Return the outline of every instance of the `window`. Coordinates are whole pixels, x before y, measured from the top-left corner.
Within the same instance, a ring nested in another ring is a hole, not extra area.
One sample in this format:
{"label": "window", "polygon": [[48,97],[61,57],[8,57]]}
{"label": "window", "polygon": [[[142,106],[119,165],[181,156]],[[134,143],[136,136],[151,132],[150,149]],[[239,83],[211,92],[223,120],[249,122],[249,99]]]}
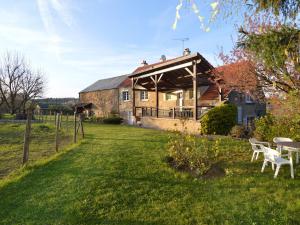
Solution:
{"label": "window", "polygon": [[148,91],[141,91],[140,94],[140,99],[143,100],[148,100]]}
{"label": "window", "polygon": [[123,91],[122,94],[122,100],[125,101],[129,101],[129,92],[127,91]]}
{"label": "window", "polygon": [[240,106],[237,107],[238,111],[238,124],[242,124],[243,122],[242,116],[243,117],[242,107]]}
{"label": "window", "polygon": [[246,94],[245,97],[245,102],[248,103],[253,103],[253,101],[250,95],[248,94]]}
{"label": "window", "polygon": [[168,102],[168,100],[172,100],[172,94],[171,93],[167,93],[165,94],[165,98]]}

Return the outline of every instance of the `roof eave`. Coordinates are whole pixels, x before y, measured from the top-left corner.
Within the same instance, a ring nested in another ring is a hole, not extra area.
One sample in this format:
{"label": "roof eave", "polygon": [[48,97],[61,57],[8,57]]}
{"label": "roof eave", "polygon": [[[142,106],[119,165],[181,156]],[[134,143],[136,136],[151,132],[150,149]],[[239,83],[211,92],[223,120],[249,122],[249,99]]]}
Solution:
{"label": "roof eave", "polygon": [[180,57],[176,59],[168,61],[164,63],[162,63],[158,65],[154,65],[151,67],[147,69],[140,72],[134,72],[130,75],[127,77],[131,78],[148,73],[164,67],[172,66],[170,65],[175,64],[181,61],[187,61],[185,60],[191,61],[198,58],[199,59],[204,59],[211,67],[211,64],[201,55],[198,52],[187,56]]}

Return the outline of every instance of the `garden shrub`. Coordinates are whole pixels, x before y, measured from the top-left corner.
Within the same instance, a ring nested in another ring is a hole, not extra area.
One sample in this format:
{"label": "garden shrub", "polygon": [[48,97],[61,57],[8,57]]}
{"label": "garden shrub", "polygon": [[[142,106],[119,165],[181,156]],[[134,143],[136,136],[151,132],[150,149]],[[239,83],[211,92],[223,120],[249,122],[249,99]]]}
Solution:
{"label": "garden shrub", "polygon": [[206,139],[199,139],[194,136],[180,133],[176,133],[178,134],[170,139],[167,146],[168,148],[169,157],[172,161],[175,167],[181,170],[188,170],[193,172],[198,175],[202,175],[206,173],[210,169],[212,165],[216,163],[219,152],[219,146],[218,139],[213,145],[212,142]]}
{"label": "garden shrub", "polygon": [[94,116],[88,117],[87,116],[84,120],[84,121],[94,123],[103,123],[103,119],[105,119],[103,117],[99,117],[92,115]]}
{"label": "garden shrub", "polygon": [[204,134],[212,134],[227,135],[235,124],[236,124],[237,113],[237,109],[235,105],[229,104],[223,104],[223,105],[215,107],[209,111],[202,117],[201,122],[201,133]]}
{"label": "garden shrub", "polygon": [[299,141],[300,139],[300,115],[296,116],[291,117],[293,118],[287,117],[275,117],[269,114],[265,116],[255,120],[255,128],[254,135],[257,139],[265,141],[272,142],[273,138],[276,137],[288,137],[293,139],[294,140]]}
{"label": "garden shrub", "polygon": [[113,117],[104,118],[103,121],[104,124],[121,124],[123,122],[123,118],[116,116],[111,116]]}
{"label": "garden shrub", "polygon": [[239,138],[246,138],[248,137],[248,133],[249,133],[245,126],[243,125],[237,125],[233,126],[230,132],[230,136],[232,137]]}

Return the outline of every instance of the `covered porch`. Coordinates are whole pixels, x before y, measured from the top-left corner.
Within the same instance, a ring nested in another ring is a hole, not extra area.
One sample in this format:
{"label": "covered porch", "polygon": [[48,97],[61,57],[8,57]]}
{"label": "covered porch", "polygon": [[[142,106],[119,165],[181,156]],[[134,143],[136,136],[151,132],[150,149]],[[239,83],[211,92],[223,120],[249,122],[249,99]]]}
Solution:
{"label": "covered porch", "polygon": [[[138,117],[147,117],[162,118],[177,119],[184,118],[198,120],[200,117],[214,106],[213,104],[208,104],[200,100],[201,94],[200,89],[215,84],[211,77],[211,73],[213,66],[202,56],[198,52],[170,60],[166,60],[155,64],[149,65],[146,64],[134,71],[130,77],[132,81],[133,116]],[[149,107],[139,105],[136,101],[136,91],[146,91],[154,93],[155,97],[154,105]],[[160,93],[176,93],[177,98],[176,105],[171,106],[162,104],[160,96]],[[189,90],[191,97],[188,101],[183,101],[183,94],[185,91]],[[219,93],[219,101],[221,101],[221,93]]]}

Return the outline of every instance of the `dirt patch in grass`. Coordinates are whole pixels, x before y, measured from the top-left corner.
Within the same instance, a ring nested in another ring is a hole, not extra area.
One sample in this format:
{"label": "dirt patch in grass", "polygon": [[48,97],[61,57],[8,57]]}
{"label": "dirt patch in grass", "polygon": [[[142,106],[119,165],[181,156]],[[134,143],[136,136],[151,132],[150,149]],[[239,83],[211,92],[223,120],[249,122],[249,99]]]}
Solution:
{"label": "dirt patch in grass", "polygon": [[199,179],[212,179],[224,177],[226,174],[225,170],[218,164],[215,164],[211,166],[211,167],[205,174],[201,175],[200,175],[198,170],[193,170],[190,168],[186,166],[179,166],[177,165],[175,160],[171,157],[166,157],[165,160],[168,165],[174,169],[180,172],[188,173],[192,176]]}

